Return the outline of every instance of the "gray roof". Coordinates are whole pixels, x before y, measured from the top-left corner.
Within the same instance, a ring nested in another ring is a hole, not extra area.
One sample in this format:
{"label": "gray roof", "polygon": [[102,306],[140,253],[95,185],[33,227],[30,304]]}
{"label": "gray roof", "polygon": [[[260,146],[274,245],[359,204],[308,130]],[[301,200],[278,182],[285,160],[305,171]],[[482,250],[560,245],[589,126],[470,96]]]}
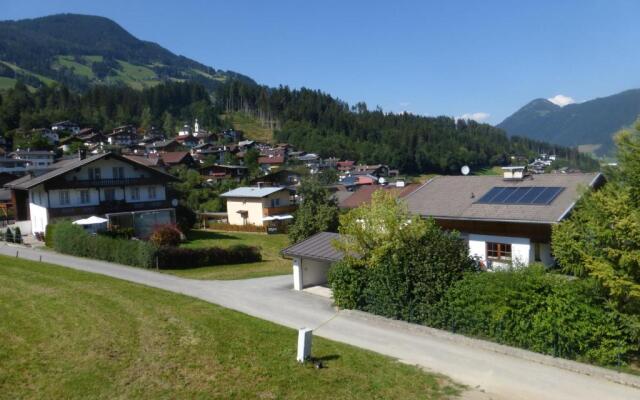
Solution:
{"label": "gray roof", "polygon": [[257,198],[261,198],[285,189],[287,187],[261,187],[263,188],[255,187],[240,187],[227,192],[220,195],[222,197],[238,197]]}
{"label": "gray roof", "polygon": [[84,159],[66,160],[60,163],[61,166],[46,173],[35,177],[28,175],[8,183],[4,186],[12,189],[27,190],[47,181],[65,174],[73,170],[108,156],[129,163],[134,163],[136,166],[144,168],[156,174],[160,174],[166,176],[170,180],[175,181],[177,178],[153,168],[144,165],[113,153],[103,153],[90,156]]}
{"label": "gray roof", "polygon": [[[502,176],[442,176],[433,178],[405,198],[410,212],[421,215],[442,219],[476,220],[533,223],[555,223],[565,218],[581,195],[583,190],[596,186],[604,179],[600,173],[579,173],[575,174],[540,174],[521,180],[504,180]],[[477,202],[482,196],[494,187],[519,187],[535,186],[562,187],[565,189],[549,204],[545,205],[481,204]]]}
{"label": "gray roof", "polygon": [[282,250],[282,254],[287,257],[292,257],[309,258],[318,260],[334,262],[342,260],[344,254],[333,247],[333,241],[339,239],[340,235],[336,233],[326,232],[320,232],[304,240]]}

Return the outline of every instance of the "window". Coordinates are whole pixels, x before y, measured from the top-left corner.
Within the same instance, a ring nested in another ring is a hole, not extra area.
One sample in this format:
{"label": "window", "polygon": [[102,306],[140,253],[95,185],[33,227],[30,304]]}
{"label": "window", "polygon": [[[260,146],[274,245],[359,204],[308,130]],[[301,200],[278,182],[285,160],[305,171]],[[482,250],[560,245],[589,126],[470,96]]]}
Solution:
{"label": "window", "polygon": [[105,202],[106,201],[111,202],[115,201],[115,189],[111,188],[106,188],[108,189],[104,189]]}
{"label": "window", "polygon": [[148,188],[148,198],[151,199],[156,199],[156,188],[155,186],[151,186],[149,187]]}
{"label": "window", "polygon": [[59,192],[59,201],[60,205],[69,205],[70,203],[70,201],[69,192],[65,190]]}
{"label": "window", "polygon": [[134,200],[139,200],[140,194],[139,188],[135,187],[131,188],[131,199]]}
{"label": "window", "polygon": [[90,203],[90,194],[89,190],[81,190],[80,193],[80,203],[82,204],[86,204]]}
{"label": "window", "polygon": [[274,198],[276,199],[271,199],[271,207],[278,207],[280,204],[280,199],[278,198]]}
{"label": "window", "polygon": [[113,179],[124,179],[124,168],[122,167],[113,167]]}
{"label": "window", "polygon": [[541,261],[541,244],[537,242],[535,243],[534,244],[534,258],[537,262]]}
{"label": "window", "polygon": [[500,243],[486,242],[486,250],[487,258],[491,259],[502,260],[511,260],[512,250],[511,244]]}
{"label": "window", "polygon": [[88,170],[89,176],[89,180],[100,180],[101,178],[101,172],[100,168],[89,168]]}

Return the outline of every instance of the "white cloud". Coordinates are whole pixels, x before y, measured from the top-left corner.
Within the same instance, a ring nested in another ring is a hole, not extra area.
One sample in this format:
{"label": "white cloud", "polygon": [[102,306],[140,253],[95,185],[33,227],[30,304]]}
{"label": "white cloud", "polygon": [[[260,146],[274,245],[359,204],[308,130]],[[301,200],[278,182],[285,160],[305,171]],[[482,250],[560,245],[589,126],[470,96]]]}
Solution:
{"label": "white cloud", "polygon": [[455,119],[474,120],[478,122],[483,122],[487,120],[490,116],[490,114],[485,112],[477,112],[473,113],[466,113],[458,117]]}
{"label": "white cloud", "polygon": [[575,103],[576,102],[572,97],[559,94],[555,96],[547,99],[549,100],[549,101],[561,107],[563,107],[569,104]]}

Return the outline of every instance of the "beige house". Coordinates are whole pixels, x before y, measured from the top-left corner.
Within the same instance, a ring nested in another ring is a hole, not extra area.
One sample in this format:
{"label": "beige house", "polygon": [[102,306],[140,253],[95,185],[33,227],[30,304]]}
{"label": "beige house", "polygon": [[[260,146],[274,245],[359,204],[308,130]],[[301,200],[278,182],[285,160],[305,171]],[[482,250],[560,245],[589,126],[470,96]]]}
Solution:
{"label": "beige house", "polygon": [[271,221],[286,220],[294,217],[290,214],[296,210],[296,205],[291,203],[289,191],[286,187],[241,187],[222,194],[221,197],[227,198],[227,213],[229,225],[249,225],[262,226]]}

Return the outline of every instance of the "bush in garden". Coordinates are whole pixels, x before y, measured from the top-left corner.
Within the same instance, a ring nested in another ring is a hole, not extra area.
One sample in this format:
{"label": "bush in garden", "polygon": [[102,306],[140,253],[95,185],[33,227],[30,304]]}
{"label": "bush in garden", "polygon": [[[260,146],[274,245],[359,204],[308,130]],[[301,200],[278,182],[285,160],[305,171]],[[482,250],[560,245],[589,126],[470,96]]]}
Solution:
{"label": "bush in garden", "polygon": [[182,232],[187,232],[193,228],[197,220],[197,216],[193,210],[187,207],[182,205],[178,205],[175,209],[176,217],[176,221],[177,225]]}
{"label": "bush in garden", "polygon": [[151,243],[137,240],[129,240],[121,239],[100,235],[90,235],[81,227],[68,222],[60,222],[55,224],[51,231],[53,247],[57,252],[83,257],[93,258],[116,263],[147,268],[154,266],[157,247]]}
{"label": "bush in garden", "polygon": [[22,236],[21,231],[19,227],[16,227],[14,231],[14,235],[13,240],[14,243],[22,243]]}
{"label": "bush in garden", "polygon": [[13,233],[10,228],[7,228],[4,235],[4,240],[7,242],[13,242]]}
{"label": "bush in garden", "polygon": [[51,248],[53,247],[53,238],[54,224],[48,223],[45,229],[45,237],[44,235],[45,246]]}
{"label": "bush in garden", "polygon": [[613,309],[594,280],[570,280],[565,276],[548,273],[540,265],[527,268],[491,273],[472,273],[453,285],[436,308],[437,313],[428,321],[430,325],[460,333],[494,340],[498,342],[560,357],[588,361],[606,365],[623,363],[628,355],[639,350],[637,320]]}
{"label": "bush in garden", "polygon": [[167,224],[156,227],[149,238],[149,240],[157,246],[177,246],[181,240],[182,234],[178,228],[173,225]]}
{"label": "bush in garden", "polygon": [[257,247],[242,245],[236,245],[228,248],[213,247],[203,248],[188,248],[164,246],[159,248],[157,252],[158,267],[166,269],[184,269],[205,266],[221,265],[257,262],[262,260],[260,252]]}

